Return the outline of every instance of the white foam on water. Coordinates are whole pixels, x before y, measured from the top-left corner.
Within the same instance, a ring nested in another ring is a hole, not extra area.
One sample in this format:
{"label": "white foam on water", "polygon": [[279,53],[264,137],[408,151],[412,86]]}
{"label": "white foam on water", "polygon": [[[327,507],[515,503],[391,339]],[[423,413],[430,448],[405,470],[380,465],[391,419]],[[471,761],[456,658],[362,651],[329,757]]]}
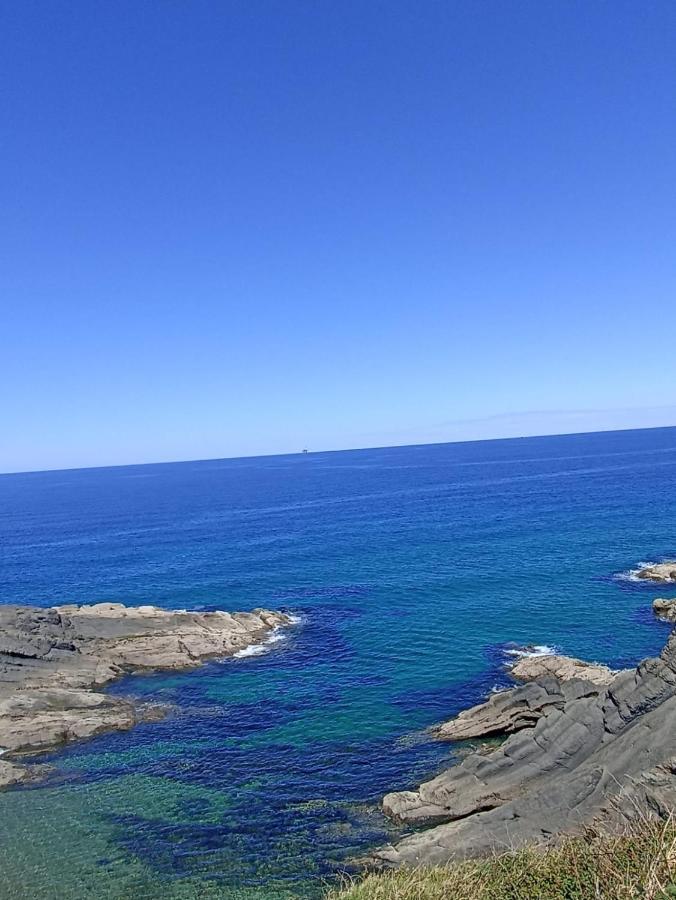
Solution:
{"label": "white foam on water", "polygon": [[639,573],[644,569],[651,566],[657,565],[657,563],[653,561],[641,561],[637,563],[636,567],[623,572],[617,573],[613,576],[618,580],[645,583],[645,579],[639,578]]}
{"label": "white foam on water", "polygon": [[233,656],[233,658],[244,658],[263,654],[268,652],[269,648],[266,643],[261,644],[251,645],[236,652]]}
{"label": "white foam on water", "polygon": [[[258,644],[254,644],[237,651],[232,657],[237,659],[265,654],[271,650],[275,644],[284,641],[288,638],[288,626],[279,626],[274,628],[265,640]],[[299,615],[288,614],[289,621],[291,626],[300,624],[303,620]]]}
{"label": "white foam on water", "polygon": [[531,658],[551,655],[555,655],[559,652],[558,648],[547,645],[530,645],[526,647],[505,650],[505,655],[519,659],[524,658]]}
{"label": "white foam on water", "polygon": [[260,655],[269,652],[273,645],[287,638],[279,629],[275,628],[265,640],[258,644],[252,644],[236,652],[232,657],[237,659]]}

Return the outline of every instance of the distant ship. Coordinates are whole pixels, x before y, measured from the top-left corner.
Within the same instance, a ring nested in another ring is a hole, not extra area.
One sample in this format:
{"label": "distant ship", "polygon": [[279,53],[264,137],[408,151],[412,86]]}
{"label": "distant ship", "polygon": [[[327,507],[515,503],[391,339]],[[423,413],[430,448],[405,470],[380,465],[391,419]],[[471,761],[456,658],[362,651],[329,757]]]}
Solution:
{"label": "distant ship", "polygon": [[307,454],[308,453],[308,449],[304,448],[303,448],[302,452],[303,454]]}

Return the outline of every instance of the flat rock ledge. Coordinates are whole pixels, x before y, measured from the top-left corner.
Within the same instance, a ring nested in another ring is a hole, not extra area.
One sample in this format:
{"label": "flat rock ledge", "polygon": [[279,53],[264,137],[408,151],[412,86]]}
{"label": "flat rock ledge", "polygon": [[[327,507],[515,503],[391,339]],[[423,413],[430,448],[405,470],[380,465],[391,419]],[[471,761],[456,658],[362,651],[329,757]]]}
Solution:
{"label": "flat rock ledge", "polygon": [[660,657],[643,660],[637,668],[617,673],[609,683],[596,683],[584,678],[559,679],[547,674],[512,690],[498,694],[444,726],[446,738],[455,740],[492,734],[508,735],[492,753],[471,753],[458,764],[414,790],[388,794],[383,801],[384,811],[395,820],[417,826],[430,826],[374,853],[369,862],[375,865],[433,865],[556,840],[559,835],[580,833],[593,822],[612,831],[620,829],[635,815],[666,816],[676,809],[676,633],[672,633]]}
{"label": "flat rock ledge", "polygon": [[[99,689],[120,675],[164,669],[177,670],[194,668],[209,659],[229,657],[252,645],[264,642],[274,630],[292,624],[286,614],[259,609],[249,613],[167,611],[151,606],[129,607],[112,602],[87,606],[62,606],[46,609],[24,606],[0,606],[0,750],[10,754],[43,751],[70,741],[87,738],[108,731],[129,729],[138,722],[163,716],[160,707],[140,707],[127,700],[102,693]],[[43,774],[44,766],[27,767],[5,757],[0,760],[0,788],[22,783]]]}
{"label": "flat rock ledge", "polygon": [[562,682],[577,679],[586,680],[598,685],[607,685],[611,683],[617,672],[604,665],[584,661],[571,657],[554,654],[543,654],[535,656],[525,656],[519,659],[510,669],[509,674],[514,680],[524,682],[534,681],[546,676],[550,676]]}
{"label": "flat rock ledge", "polygon": [[663,583],[676,583],[676,561],[672,560],[659,563],[653,563],[645,565],[634,572],[635,577],[639,579]]}

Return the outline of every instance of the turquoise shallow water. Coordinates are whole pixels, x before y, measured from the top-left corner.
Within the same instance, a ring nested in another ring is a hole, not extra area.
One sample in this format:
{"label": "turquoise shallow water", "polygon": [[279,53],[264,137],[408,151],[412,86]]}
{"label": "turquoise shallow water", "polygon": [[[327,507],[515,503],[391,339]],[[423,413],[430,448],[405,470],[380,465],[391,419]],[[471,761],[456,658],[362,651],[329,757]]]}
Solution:
{"label": "turquoise shallow water", "polygon": [[623,666],[660,649],[669,629],[652,619],[650,601],[664,591],[617,576],[639,562],[676,555],[676,428],[645,431],[5,476],[0,477],[0,602],[38,603],[118,601],[181,608],[284,608],[297,614],[301,622],[266,654],[214,663],[192,673],[130,678],[113,686],[117,693],[170,701],[177,711],[166,721],[74,746],[49,757],[56,770],[46,785],[0,795],[0,896],[10,898],[273,898],[317,896],[350,857],[397,836],[377,810],[385,791],[410,786],[451,762],[456,748],[430,742],[424,730],[504,682],[505,642],[549,644],[567,653]]}

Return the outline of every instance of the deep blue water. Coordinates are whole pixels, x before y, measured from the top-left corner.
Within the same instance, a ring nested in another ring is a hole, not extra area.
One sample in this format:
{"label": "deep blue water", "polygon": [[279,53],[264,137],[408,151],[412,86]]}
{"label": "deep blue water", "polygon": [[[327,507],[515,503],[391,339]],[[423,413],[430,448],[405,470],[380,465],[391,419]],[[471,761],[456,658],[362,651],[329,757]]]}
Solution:
{"label": "deep blue water", "polygon": [[299,614],[302,623],[265,655],[214,663],[189,674],[127,678],[112,690],[175,703],[176,712],[165,721],[77,745],[50,757],[56,771],[46,785],[0,795],[0,866],[7,898],[155,898],[213,896],[252,898],[316,895],[347,859],[396,836],[377,810],[383,792],[412,786],[452,761],[455,748],[429,741],[425,728],[477,700],[496,683],[503,683],[504,642],[551,644],[564,652],[620,666],[660,650],[668,630],[649,611],[656,588],[619,577],[639,561],[676,556],[676,428],[628,432],[0,476],[0,602],[47,604],[109,600],[174,608],[283,608]]}

